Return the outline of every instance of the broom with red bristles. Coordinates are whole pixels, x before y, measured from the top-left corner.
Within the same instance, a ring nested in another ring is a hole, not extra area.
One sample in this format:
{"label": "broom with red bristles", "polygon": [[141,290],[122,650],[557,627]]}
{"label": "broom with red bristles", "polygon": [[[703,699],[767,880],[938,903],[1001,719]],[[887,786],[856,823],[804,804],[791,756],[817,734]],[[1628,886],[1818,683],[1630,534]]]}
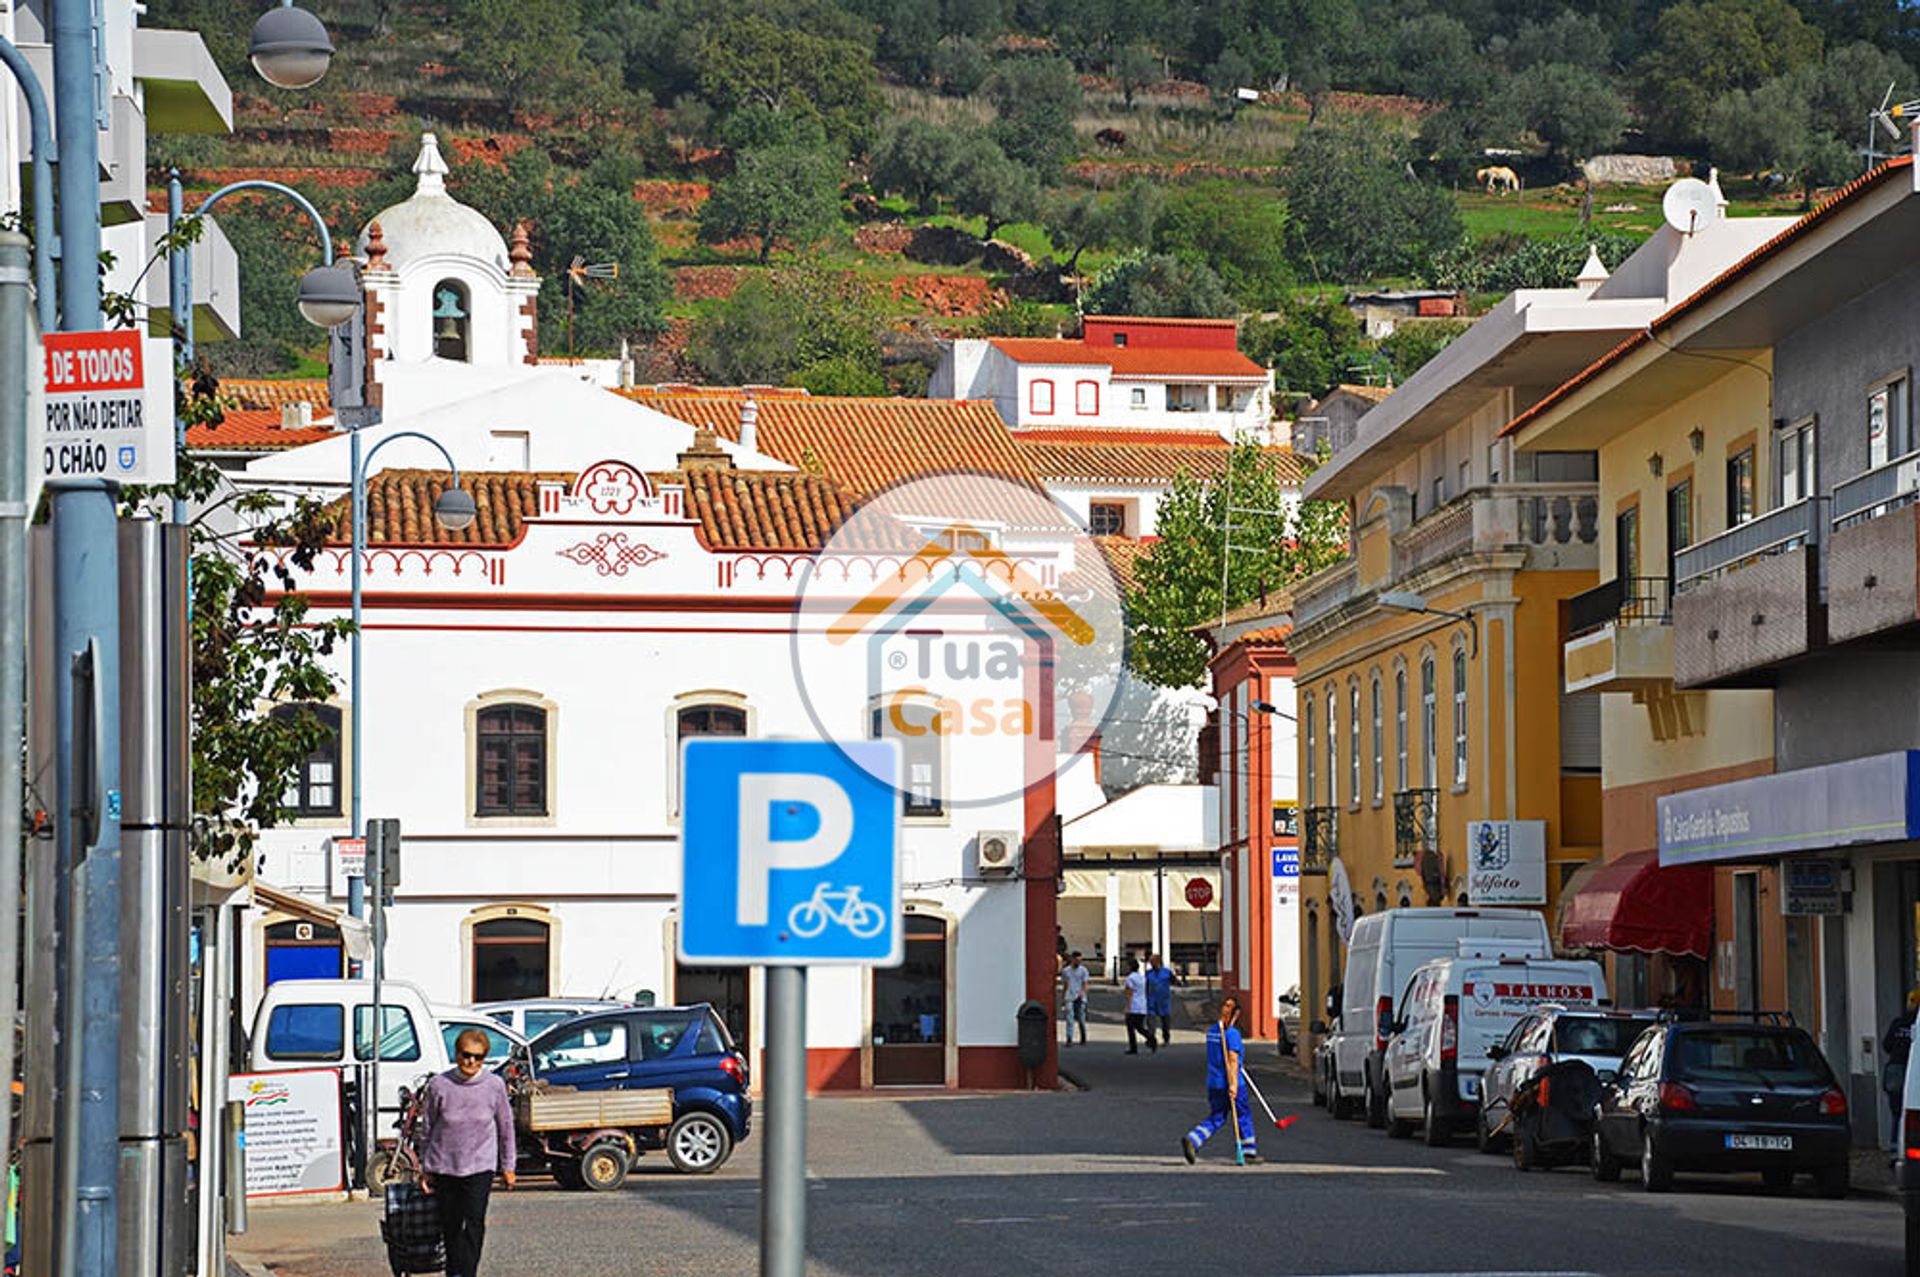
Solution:
{"label": "broom with red bristles", "polygon": [[1299,1120],[1298,1114],[1290,1114],[1284,1118],[1277,1117],[1247,1069],[1241,1069],[1241,1076],[1248,1084],[1264,1110],[1277,1129],[1284,1130]]}

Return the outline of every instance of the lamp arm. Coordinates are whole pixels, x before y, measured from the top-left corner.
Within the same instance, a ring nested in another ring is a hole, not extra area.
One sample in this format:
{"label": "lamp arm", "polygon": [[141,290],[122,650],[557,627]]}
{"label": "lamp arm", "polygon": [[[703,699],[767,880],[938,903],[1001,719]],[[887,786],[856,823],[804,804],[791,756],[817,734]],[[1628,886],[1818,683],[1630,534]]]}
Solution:
{"label": "lamp arm", "polygon": [[286,195],[300,206],[313,222],[322,244],[323,265],[333,265],[334,255],[332,238],[320,213],[308,199],[290,186],[266,179],[246,179],[231,183],[216,190],[204,199],[188,219],[196,219],[207,215],[213,205],[226,196],[241,190],[270,190]]}
{"label": "lamp arm", "polygon": [[460,482],[459,470],[450,452],[440,441],[422,432],[409,430],[396,432],[385,436],[370,448],[361,459],[359,467],[359,477],[363,483],[374,456],[389,443],[399,439],[411,438],[421,440],[433,446],[445,461],[452,474],[452,486],[458,487]]}

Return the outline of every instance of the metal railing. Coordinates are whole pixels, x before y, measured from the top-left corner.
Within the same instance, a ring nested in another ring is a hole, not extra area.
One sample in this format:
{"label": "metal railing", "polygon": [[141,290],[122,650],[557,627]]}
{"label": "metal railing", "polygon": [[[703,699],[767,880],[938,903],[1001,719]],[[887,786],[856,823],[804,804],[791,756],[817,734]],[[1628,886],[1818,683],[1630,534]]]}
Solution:
{"label": "metal railing", "polygon": [[1305,874],[1326,875],[1337,852],[1338,810],[1330,805],[1305,808],[1301,849],[1301,872]]}
{"label": "metal railing", "polygon": [[1438,852],[1438,808],[1439,792],[1437,788],[1423,788],[1396,792],[1393,797],[1395,838],[1394,862],[1397,867],[1414,865],[1422,853]]}
{"label": "metal railing", "polygon": [[1835,485],[1831,500],[1832,521],[1836,528],[1876,517],[1920,499],[1920,450],[1891,460],[1854,478]]}
{"label": "metal railing", "polygon": [[1671,623],[1671,587],[1667,577],[1633,577],[1613,579],[1568,600],[1569,635],[1576,638],[1593,633],[1610,624],[1639,624],[1662,625]]}
{"label": "metal railing", "polygon": [[1684,591],[1704,579],[1734,571],[1759,558],[1783,553],[1806,546],[1817,549],[1824,544],[1828,527],[1827,497],[1810,497],[1775,510],[1684,549],[1674,557],[1674,588]]}

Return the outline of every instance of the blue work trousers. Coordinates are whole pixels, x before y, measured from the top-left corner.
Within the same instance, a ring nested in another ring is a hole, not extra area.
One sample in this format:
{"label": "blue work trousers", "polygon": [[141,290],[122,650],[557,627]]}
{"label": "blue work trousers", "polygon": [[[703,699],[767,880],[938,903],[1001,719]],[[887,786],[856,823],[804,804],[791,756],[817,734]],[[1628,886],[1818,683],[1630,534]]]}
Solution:
{"label": "blue work trousers", "polygon": [[[1229,1092],[1224,1088],[1210,1088],[1207,1093],[1211,1112],[1207,1118],[1192,1128],[1187,1137],[1197,1149],[1229,1122]],[[1242,1085],[1234,1107],[1237,1114],[1241,1150],[1248,1156],[1256,1152],[1255,1133],[1248,1087]]]}

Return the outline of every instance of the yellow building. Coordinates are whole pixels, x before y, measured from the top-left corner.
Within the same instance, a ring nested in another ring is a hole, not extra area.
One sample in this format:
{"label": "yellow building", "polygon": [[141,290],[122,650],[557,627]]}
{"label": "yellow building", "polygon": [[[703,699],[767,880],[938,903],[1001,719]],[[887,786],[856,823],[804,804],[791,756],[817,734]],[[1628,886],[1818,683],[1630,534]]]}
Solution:
{"label": "yellow building", "polygon": [[1348,559],[1296,586],[1293,633],[1301,756],[1303,1005],[1317,1009],[1344,971],[1344,938],[1358,914],[1415,904],[1517,904],[1554,911],[1572,878],[1601,854],[1600,700],[1596,692],[1566,690],[1562,667],[1569,601],[1594,587],[1613,513],[1602,501],[1594,446],[1514,450],[1501,433],[1517,416],[1777,231],[1779,219],[1717,219],[1689,236],[1663,228],[1609,276],[1592,256],[1574,287],[1516,291],[1330,444],[1334,452],[1304,485],[1307,498],[1348,502],[1354,531]]}

